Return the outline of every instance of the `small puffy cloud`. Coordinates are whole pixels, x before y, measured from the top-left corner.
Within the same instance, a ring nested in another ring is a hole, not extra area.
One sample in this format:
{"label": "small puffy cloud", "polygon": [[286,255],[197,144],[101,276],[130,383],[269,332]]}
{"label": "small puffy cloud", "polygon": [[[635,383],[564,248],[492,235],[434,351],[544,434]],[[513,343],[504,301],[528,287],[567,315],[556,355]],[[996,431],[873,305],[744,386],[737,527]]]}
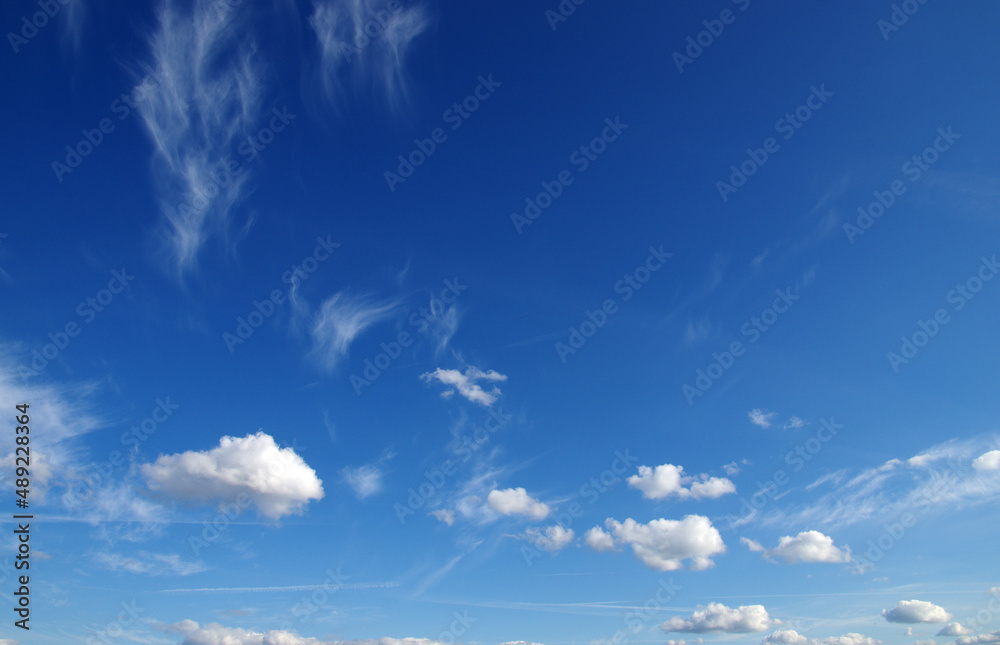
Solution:
{"label": "small puffy cloud", "polygon": [[487,503],[494,510],[503,515],[523,515],[536,520],[543,519],[548,516],[550,509],[547,505],[529,496],[524,488],[515,488],[491,491],[487,497]]}
{"label": "small puffy cloud", "polygon": [[850,633],[840,636],[823,638],[814,640],[815,645],[879,645],[883,642],[869,637],[865,636],[859,633]]}
{"label": "small puffy cloud", "polygon": [[804,426],[805,424],[804,420],[796,416],[792,416],[783,426],[784,429],[794,429],[799,428]]}
{"label": "small puffy cloud", "polygon": [[724,478],[710,477],[704,474],[694,477],[684,475],[683,467],[670,464],[664,464],[653,468],[646,466],[639,466],[637,475],[630,476],[627,481],[630,487],[640,490],[646,499],[662,499],[672,495],[682,499],[714,499],[729,493],[736,493],[735,485],[729,480]]}
{"label": "small puffy cloud", "polygon": [[383,473],[378,467],[370,465],[367,465],[355,468],[348,467],[341,470],[341,474],[344,480],[354,491],[356,496],[360,499],[364,499],[381,491],[383,486]]}
{"label": "small puffy cloud", "polygon": [[1000,470],[1000,450],[992,450],[981,455],[972,462],[973,467],[978,471],[995,471]]}
{"label": "small puffy cloud", "polygon": [[585,542],[597,551],[608,550],[610,541],[611,546],[630,545],[637,558],[650,568],[661,571],[670,571],[682,568],[684,560],[690,560],[689,569],[702,570],[714,565],[711,557],[725,552],[726,547],[718,531],[707,517],[696,515],[687,515],[681,520],[655,519],[643,525],[630,518],[621,523],[609,517],[605,523],[607,533],[597,526],[586,533]]}
{"label": "small puffy cloud", "polygon": [[763,409],[757,408],[752,410],[748,413],[751,423],[759,427],[768,428],[772,426],[772,419],[778,414],[773,412],[769,412]]}
{"label": "small puffy cloud", "polygon": [[811,645],[811,640],[800,634],[794,630],[789,629],[787,630],[780,630],[773,633],[763,639],[762,645]]}
{"label": "small puffy cloud", "polygon": [[965,636],[959,637],[956,641],[957,645],[992,645],[1000,643],[1000,629],[992,632],[973,636]]}
{"label": "small puffy cloud", "polygon": [[449,389],[442,393],[446,398],[452,396],[456,392],[468,400],[488,407],[495,403],[501,392],[495,385],[488,393],[477,381],[495,382],[507,380],[507,376],[492,370],[484,372],[475,367],[470,366],[463,372],[456,370],[438,368],[432,372],[423,373],[420,377],[425,383],[436,381],[455,389]]}
{"label": "small puffy cloud", "polygon": [[741,469],[737,463],[734,461],[728,464],[727,464],[722,467],[725,473],[729,476],[734,476],[740,473]]}
{"label": "small puffy cloud", "polygon": [[615,546],[614,540],[612,536],[599,527],[593,527],[584,534],[584,542],[592,549],[599,552],[614,550]]}
{"label": "small puffy cloud", "polygon": [[217,623],[201,625],[191,620],[186,620],[166,626],[165,631],[180,634],[184,639],[180,645],[443,645],[440,641],[422,638],[394,638],[360,639],[341,641],[326,641],[311,637],[303,637],[292,631],[278,630],[263,632],[238,628],[225,627]]}
{"label": "small puffy cloud", "polygon": [[442,509],[437,510],[431,511],[430,515],[449,526],[453,525],[455,521],[454,511]]}
{"label": "small puffy cloud", "polygon": [[573,541],[575,534],[572,529],[567,529],[558,525],[554,525],[546,528],[543,532],[535,528],[531,528],[525,531],[524,537],[530,541],[539,549],[551,552],[557,552],[567,546]]}
{"label": "small puffy cloud", "polygon": [[94,556],[96,561],[103,566],[115,571],[124,571],[135,574],[159,576],[160,575],[177,575],[184,576],[204,571],[208,568],[201,562],[185,562],[178,554],[162,554],[141,552],[134,557],[129,557],[119,554],[98,553]]}
{"label": "small puffy cloud", "polygon": [[950,622],[935,635],[940,636],[966,636],[972,634],[973,630],[964,626],[957,622]]}
{"label": "small puffy cloud", "polygon": [[695,611],[689,618],[674,617],[660,625],[661,629],[668,632],[707,633],[756,633],[765,631],[781,621],[773,620],[762,605],[753,605],[731,608],[720,603],[709,603],[708,605]]}
{"label": "small puffy cloud", "polygon": [[751,551],[763,553],[764,557],[781,559],[785,564],[810,563],[838,563],[849,562],[851,558],[850,549],[846,546],[842,549],[835,546],[832,538],[818,531],[812,530],[801,532],[796,536],[780,536],[778,546],[773,549],[765,550],[758,542],[745,538],[741,538],[741,542],[747,545]]}
{"label": "small puffy cloud", "polygon": [[263,432],[243,437],[222,436],[218,446],[207,451],[187,451],[181,454],[161,455],[153,464],[143,464],[140,470],[151,490],[163,493],[185,502],[233,502],[245,494],[262,515],[272,519],[298,512],[311,500],[320,500],[324,495],[321,479],[291,447],[279,448],[271,436]]}
{"label": "small puffy cloud", "polygon": [[891,610],[883,610],[882,614],[888,622],[909,624],[916,623],[943,623],[951,619],[952,615],[941,607],[929,602],[916,600],[901,601]]}

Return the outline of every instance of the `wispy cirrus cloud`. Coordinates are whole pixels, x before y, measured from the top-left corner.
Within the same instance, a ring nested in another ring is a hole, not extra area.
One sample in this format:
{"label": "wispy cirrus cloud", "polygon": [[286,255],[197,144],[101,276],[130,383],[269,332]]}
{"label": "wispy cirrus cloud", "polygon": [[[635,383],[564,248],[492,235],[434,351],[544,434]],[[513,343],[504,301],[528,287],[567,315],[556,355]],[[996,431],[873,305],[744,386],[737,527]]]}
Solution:
{"label": "wispy cirrus cloud", "polygon": [[311,313],[309,306],[297,293],[297,288],[290,293],[297,320],[306,322],[312,341],[312,354],[325,369],[333,370],[348,356],[350,347],[355,340],[368,328],[394,315],[399,307],[399,302],[395,300],[377,300],[371,296],[351,293],[345,290],[339,292],[323,301],[316,313]]}
{"label": "wispy cirrus cloud", "polygon": [[432,372],[423,373],[420,377],[426,383],[437,381],[454,389],[445,390],[442,396],[447,397],[453,396],[456,391],[463,397],[470,401],[489,407],[496,402],[502,392],[495,386],[487,393],[477,381],[498,382],[507,380],[507,376],[492,370],[483,371],[471,365],[464,373],[458,370],[437,368]]}
{"label": "wispy cirrus cloud", "polygon": [[168,554],[141,552],[133,556],[127,556],[117,553],[97,553],[94,557],[97,562],[103,566],[114,571],[124,571],[129,573],[154,576],[169,575],[185,576],[204,571],[208,568],[203,562],[189,562],[184,560],[177,554]]}
{"label": "wispy cirrus cloud", "polygon": [[341,105],[349,85],[357,93],[372,93],[388,103],[390,108],[399,109],[407,104],[409,95],[406,67],[406,61],[416,39],[431,26],[430,14],[422,5],[403,6],[385,0],[313,0],[313,13],[308,21],[316,36],[320,50],[319,72],[321,84],[329,100],[335,105]]}
{"label": "wispy cirrus cloud", "polygon": [[215,0],[195,0],[189,9],[167,1],[159,11],[159,25],[150,37],[150,61],[144,67],[157,83],[137,108],[154,145],[154,168],[160,185],[162,222],[160,234],[171,264],[179,277],[196,268],[198,253],[211,235],[227,233],[233,208],[243,195],[249,172],[230,157],[238,140],[247,136],[260,114],[263,68],[258,59],[256,44],[247,35],[244,15]]}

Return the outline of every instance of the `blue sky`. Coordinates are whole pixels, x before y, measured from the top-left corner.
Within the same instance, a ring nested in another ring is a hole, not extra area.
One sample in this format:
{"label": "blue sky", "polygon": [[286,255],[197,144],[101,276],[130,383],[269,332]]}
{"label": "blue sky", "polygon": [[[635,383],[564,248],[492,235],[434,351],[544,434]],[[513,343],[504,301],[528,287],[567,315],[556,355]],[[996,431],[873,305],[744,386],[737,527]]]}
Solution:
{"label": "blue sky", "polygon": [[[0,595],[13,608],[21,574],[30,575],[30,632],[8,608],[0,644],[326,645],[717,643],[828,645],[1000,643],[1000,594],[995,541],[1000,483],[996,324],[1000,311],[1000,183],[995,2],[853,3],[852,7],[728,0],[683,9],[663,3],[323,0],[195,0],[114,5],[95,0],[45,0],[5,6],[4,213],[0,226],[0,411],[2,480],[11,497],[0,543]],[[30,570],[16,570],[16,418],[26,402],[30,419]]]}

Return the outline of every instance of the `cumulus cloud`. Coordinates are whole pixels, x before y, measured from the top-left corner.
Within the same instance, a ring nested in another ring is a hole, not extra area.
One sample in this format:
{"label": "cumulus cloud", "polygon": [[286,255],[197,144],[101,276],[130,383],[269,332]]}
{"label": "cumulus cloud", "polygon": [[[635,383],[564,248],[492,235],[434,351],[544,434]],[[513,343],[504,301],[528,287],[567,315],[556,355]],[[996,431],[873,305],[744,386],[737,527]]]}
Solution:
{"label": "cumulus cloud", "polygon": [[292,631],[276,630],[261,632],[246,629],[225,627],[217,623],[210,623],[203,626],[192,620],[185,620],[166,626],[166,631],[182,635],[184,639],[180,645],[444,645],[439,641],[422,638],[396,638],[360,639],[336,641],[321,640],[313,637],[303,637]]}
{"label": "cumulus cloud", "polygon": [[154,463],[142,465],[140,470],[151,490],[161,492],[182,501],[199,502],[233,502],[245,494],[262,515],[272,519],[298,512],[312,499],[320,500],[324,494],[321,481],[316,474],[291,447],[279,448],[272,437],[262,431],[245,437],[222,436],[218,446],[207,451],[187,451],[181,454],[161,455]]}
{"label": "cumulus cloud", "polygon": [[763,409],[757,408],[750,411],[748,414],[751,423],[759,427],[768,428],[772,426],[772,419],[778,414],[774,412],[769,412]]}
{"label": "cumulus cloud", "polygon": [[584,541],[589,547],[598,552],[614,550],[615,546],[614,538],[599,527],[593,527],[586,532],[584,536]]}
{"label": "cumulus cloud", "polygon": [[957,622],[951,622],[941,629],[936,635],[939,636],[966,636],[973,633],[972,629],[964,626]]}
{"label": "cumulus cloud", "polygon": [[786,536],[780,537],[778,546],[773,549],[767,550],[760,543],[745,537],[740,539],[741,543],[746,544],[751,551],[763,553],[767,559],[778,558],[787,564],[806,563],[836,563],[849,562],[851,558],[849,547],[839,548],[835,546],[832,538],[818,531],[812,530],[802,532],[795,536]]}
{"label": "cumulus cloud", "polygon": [[397,309],[398,303],[394,301],[377,301],[369,296],[352,294],[346,291],[342,291],[325,300],[315,317],[308,312],[308,306],[297,296],[297,290],[293,290],[291,296],[298,316],[309,319],[310,332],[313,344],[313,353],[325,368],[332,370],[348,355],[351,344],[368,328],[392,316]]}
{"label": "cumulus cloud", "polygon": [[186,562],[177,554],[164,554],[141,552],[132,558],[116,553],[98,553],[94,556],[96,561],[109,569],[117,571],[124,571],[135,574],[158,576],[163,575],[176,575],[185,576],[204,571],[208,568],[201,562]]}
{"label": "cumulus cloud", "polygon": [[341,474],[344,480],[353,490],[359,499],[364,499],[381,491],[383,487],[383,471],[376,466],[368,465],[357,467],[347,467],[341,470]]}
{"label": "cumulus cloud", "polygon": [[[646,499],[662,499],[673,495],[680,499],[714,499],[726,494],[736,492],[734,484],[726,478],[710,477],[704,473],[696,477],[684,475],[683,467],[670,464],[664,464],[653,468],[646,466],[639,466],[637,475],[630,476],[627,481],[629,486],[640,490]],[[685,488],[686,483],[691,485]]]}
{"label": "cumulus cloud", "polygon": [[522,515],[537,520],[544,519],[550,512],[550,508],[545,504],[529,496],[524,488],[515,488],[499,490],[492,490],[487,497],[487,503],[494,510],[503,515]]}
{"label": "cumulus cloud", "polygon": [[507,380],[507,376],[492,370],[484,372],[477,368],[469,366],[464,373],[458,370],[438,368],[432,372],[423,373],[420,377],[426,383],[436,381],[455,389],[447,389],[441,396],[452,396],[456,392],[468,400],[488,407],[495,403],[501,392],[495,385],[488,393],[476,382],[480,381],[495,382]]}
{"label": "cumulus cloud", "polygon": [[784,429],[794,429],[799,428],[804,426],[805,424],[804,420],[796,416],[792,416],[783,426]]}
{"label": "cumulus cloud", "polygon": [[793,630],[778,630],[767,637],[762,641],[762,645],[880,645],[882,642],[858,633],[850,633],[840,636],[815,639],[810,639]]}
{"label": "cumulus cloud", "polygon": [[575,537],[574,531],[558,525],[547,527],[544,531],[534,528],[530,528],[526,530],[523,536],[531,542],[539,549],[551,552],[557,552],[570,544]]}
{"label": "cumulus cloud", "polygon": [[734,461],[728,464],[727,464],[722,467],[725,473],[730,476],[735,476],[741,472],[741,469],[738,463]]}
{"label": "cumulus cloud", "polygon": [[687,515],[681,520],[655,519],[643,525],[628,517],[623,524],[609,517],[605,523],[606,531],[598,527],[591,528],[585,536],[585,542],[595,550],[602,551],[622,545],[630,545],[637,558],[650,568],[661,571],[670,571],[682,568],[684,560],[690,560],[689,569],[702,570],[714,565],[711,557],[725,552],[726,548],[718,531],[707,517],[696,515]]}
{"label": "cumulus cloud", "polygon": [[148,89],[136,106],[154,145],[157,175],[162,186],[161,211],[164,219],[162,235],[178,275],[195,268],[198,252],[211,234],[226,233],[233,208],[242,196],[249,172],[232,159],[237,143],[260,127],[263,70],[256,57],[257,45],[246,37],[244,11],[220,11],[217,0],[196,0],[188,8],[179,3],[162,3],[157,30],[150,36],[150,62],[145,65],[150,81],[142,85]]}
{"label": "cumulus cloud", "polygon": [[959,637],[956,641],[957,645],[994,645],[1000,643],[1000,629],[992,632],[981,634],[974,636],[965,636]]}
{"label": "cumulus cloud", "polygon": [[973,467],[978,471],[993,471],[1000,470],[1000,450],[992,450],[977,457],[972,463]]}
{"label": "cumulus cloud", "polygon": [[710,603],[706,606],[698,609],[689,618],[673,617],[659,626],[666,632],[707,633],[755,633],[764,631],[781,622],[771,618],[765,608],[761,605],[740,606],[734,609],[719,603]]}
{"label": "cumulus cloud", "polygon": [[408,86],[405,67],[406,59],[416,39],[431,26],[430,16],[423,6],[416,3],[393,12],[389,0],[314,0],[312,15],[309,22],[317,38],[320,49],[319,75],[328,98],[337,106],[343,102],[346,87],[350,84],[362,90],[373,89],[393,108],[403,107],[408,100]]}
{"label": "cumulus cloud", "polygon": [[901,601],[891,610],[883,610],[882,615],[888,622],[909,624],[918,623],[941,623],[946,622],[952,618],[951,614],[941,607],[929,602],[917,600]]}

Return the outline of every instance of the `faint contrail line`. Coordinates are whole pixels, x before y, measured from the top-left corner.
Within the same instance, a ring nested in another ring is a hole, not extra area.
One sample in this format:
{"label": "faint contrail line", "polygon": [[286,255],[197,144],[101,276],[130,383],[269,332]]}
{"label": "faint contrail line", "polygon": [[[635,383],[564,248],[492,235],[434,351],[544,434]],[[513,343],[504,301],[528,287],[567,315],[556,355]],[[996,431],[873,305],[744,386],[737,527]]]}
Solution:
{"label": "faint contrail line", "polygon": [[274,592],[307,591],[322,589],[330,590],[390,588],[401,586],[399,582],[384,582],[382,583],[354,583],[338,585],[328,584],[303,585],[272,587],[211,588],[172,589],[159,591],[159,593],[189,593],[222,592],[244,593],[251,592]]}

